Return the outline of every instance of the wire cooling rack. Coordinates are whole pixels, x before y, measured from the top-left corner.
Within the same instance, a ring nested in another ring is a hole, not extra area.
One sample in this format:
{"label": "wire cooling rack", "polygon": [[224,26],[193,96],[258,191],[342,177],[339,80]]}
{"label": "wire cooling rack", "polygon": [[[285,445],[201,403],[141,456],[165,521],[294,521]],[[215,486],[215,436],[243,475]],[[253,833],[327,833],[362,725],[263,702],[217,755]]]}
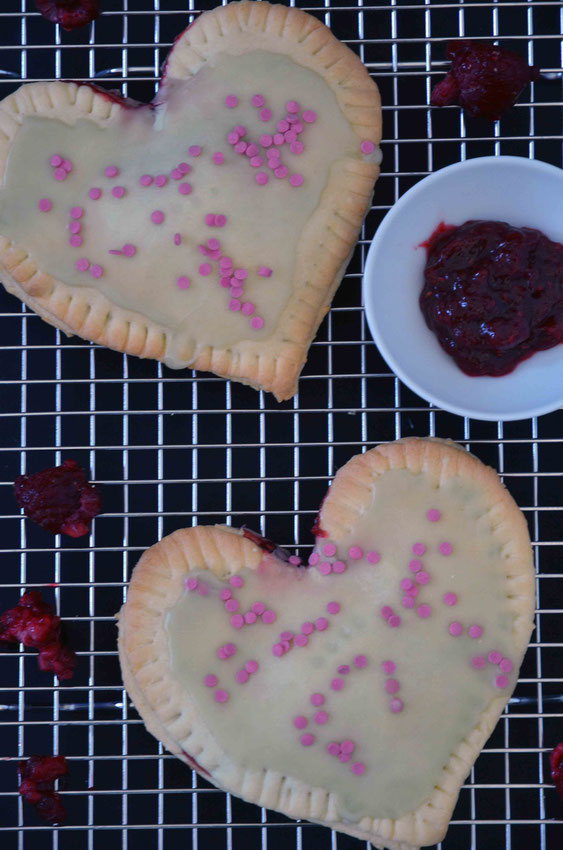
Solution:
{"label": "wire cooling rack", "polygon": [[[0,435],[1,610],[14,605],[22,588],[40,588],[61,614],[80,663],[74,680],[62,687],[38,670],[34,652],[0,652],[0,824],[2,849],[103,848],[222,850],[353,850],[361,843],[307,823],[298,824],[217,791],[169,754],[148,734],[122,688],[116,653],[115,615],[125,596],[126,582],[141,551],[166,533],[195,522],[245,524],[305,556],[313,541],[309,528],[333,472],[354,454],[376,443],[414,434],[453,438],[499,471],[529,520],[537,573],[537,624],[514,696],[462,790],[443,850],[554,850],[563,846],[563,807],[550,783],[546,753],[563,737],[563,576],[561,565],[561,412],[517,423],[482,423],[454,416],[425,404],[391,374],[369,337],[361,307],[360,280],[369,240],[387,209],[409,187],[430,171],[467,157],[499,153],[534,157],[562,166],[563,120],[561,79],[534,84],[501,123],[466,122],[457,107],[429,110],[430,87],[444,73],[444,39],[460,36],[499,40],[553,74],[563,67],[563,6],[562,2],[465,2],[322,0],[306,5],[356,51],[380,85],[384,106],[383,174],[348,274],[310,352],[297,397],[281,406],[265,394],[203,374],[179,373],[74,339],[68,340],[4,292],[0,293],[0,376],[2,383]],[[0,94],[7,95],[22,81],[59,78],[90,79],[138,99],[151,99],[160,67],[174,37],[200,8],[174,0],[103,0],[104,14],[90,27],[68,35],[39,17],[31,0],[2,0],[0,11]],[[77,459],[103,487],[105,513],[94,521],[90,537],[76,541],[48,535],[20,516],[11,494],[14,476],[56,464],[68,456]],[[69,819],[62,829],[43,825],[17,795],[16,760],[34,753],[64,753],[71,769],[64,797]]]}

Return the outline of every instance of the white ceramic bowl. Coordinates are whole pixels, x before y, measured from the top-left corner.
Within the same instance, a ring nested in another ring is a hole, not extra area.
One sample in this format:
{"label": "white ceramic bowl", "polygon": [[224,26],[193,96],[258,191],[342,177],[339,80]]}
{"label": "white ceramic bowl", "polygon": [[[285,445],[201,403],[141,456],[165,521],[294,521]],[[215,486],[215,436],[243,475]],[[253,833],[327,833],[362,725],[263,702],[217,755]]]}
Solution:
{"label": "white ceramic bowl", "polygon": [[422,180],[402,196],[389,212],[379,227],[369,250],[363,281],[363,298],[368,324],[379,350],[395,374],[417,394],[440,407],[457,414],[485,420],[517,420],[549,412],[563,405],[563,344],[536,354],[518,365],[512,373],[501,377],[468,377],[440,347],[434,333],[426,326],[418,301],[422,287],[426,253],[420,246],[432,233],[440,222],[457,226],[470,219],[501,220],[517,226],[529,226],[540,230],[553,240],[563,243],[563,170],[542,162],[519,157],[501,156],[471,159],[442,169]]}

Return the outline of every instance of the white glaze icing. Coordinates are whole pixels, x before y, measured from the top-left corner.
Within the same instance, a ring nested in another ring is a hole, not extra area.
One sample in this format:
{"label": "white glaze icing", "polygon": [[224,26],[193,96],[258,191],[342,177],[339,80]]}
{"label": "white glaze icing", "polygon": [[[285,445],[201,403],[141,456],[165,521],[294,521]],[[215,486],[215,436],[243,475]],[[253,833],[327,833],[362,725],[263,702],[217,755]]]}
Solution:
{"label": "white glaze icing", "polygon": [[[512,619],[506,604],[506,590],[497,545],[493,542],[481,493],[461,479],[452,478],[436,491],[425,476],[397,470],[383,474],[374,485],[372,502],[349,539],[340,542],[336,557],[345,560],[350,544],[380,552],[379,564],[349,560],[344,574],[322,576],[315,566],[303,571],[267,557],[257,572],[242,570],[243,589],[230,588],[245,612],[258,600],[277,613],[276,622],[233,629],[217,593],[227,585],[205,570],[195,574],[210,584],[211,592],[206,598],[188,590],[166,616],[172,671],[190,694],[217,742],[236,762],[250,768],[270,768],[336,794],[342,818],[357,821],[364,816],[394,818],[411,811],[430,797],[436,776],[498,691],[494,681],[500,670],[488,662],[482,671],[471,668],[470,658],[496,650],[510,659]],[[426,553],[420,557],[431,581],[421,588],[415,604],[429,603],[433,615],[424,621],[401,605],[400,579],[413,576],[407,567],[415,541],[426,544]],[[320,617],[330,621],[327,631],[312,633],[307,647],[294,647],[279,659],[270,650],[284,629],[298,633],[302,623]],[[327,743],[351,738],[357,744],[353,757],[366,765],[364,776],[352,776],[349,767],[326,753]],[[391,714],[381,662],[394,660],[403,712]],[[315,725],[309,697],[314,692],[325,694],[329,723]],[[202,678],[212,672],[231,696],[226,704],[217,704]],[[234,676],[248,658],[257,660],[261,668],[244,684],[236,684]],[[328,686],[342,664],[352,665],[343,690],[336,693]],[[390,628],[380,614],[381,606],[390,605],[403,619],[400,628]],[[237,646],[237,653],[228,660],[218,660],[216,650],[229,640]],[[456,639],[448,633],[448,624],[455,620],[464,625],[464,634]],[[481,639],[469,639],[466,629],[474,623],[484,628]],[[310,719],[307,728],[299,732],[291,723],[296,714]],[[425,517],[428,507],[442,511],[441,521],[432,524]],[[458,604],[450,608],[441,601],[446,591],[458,594]],[[299,735],[311,732],[317,739],[313,746],[300,746]],[[357,654],[366,655],[368,665],[357,671],[351,663]],[[438,544],[449,540],[454,547],[450,556],[439,555]],[[342,608],[337,615],[324,612],[329,601],[337,601]],[[514,670],[507,678],[510,689],[517,674]],[[328,540],[317,540],[320,549]]]}
{"label": "white glaze icing", "polygon": [[[332,163],[343,157],[361,157],[358,138],[342,115],[333,94],[321,77],[283,56],[258,52],[239,56],[221,56],[188,80],[165,83],[154,108],[124,109],[103,129],[85,119],[70,127],[57,120],[26,117],[10,153],[0,194],[0,232],[26,248],[42,269],[73,286],[96,285],[114,304],[137,311],[199,342],[221,347],[246,338],[257,339],[269,337],[289,296],[293,280],[296,246],[305,224],[317,206]],[[317,122],[304,125],[302,155],[291,155],[286,145],[282,149],[282,162],[306,178],[299,189],[273,176],[261,151],[270,183],[260,188],[246,156],[236,154],[225,138],[236,124],[248,128],[246,139],[258,143],[259,135],[274,132],[277,121],[286,116],[285,102],[298,98],[302,109],[315,109]],[[242,299],[252,301],[265,322],[262,330],[249,330],[249,317],[228,310],[229,290],[219,286],[216,261],[209,277],[200,276],[198,268],[205,260],[196,247],[211,237],[220,239],[222,252],[249,271]],[[138,178],[143,174],[167,174],[182,160],[193,167],[184,180],[194,188],[190,195],[179,195],[177,182],[170,179],[165,188],[141,188]],[[68,209],[79,204],[84,208],[81,248],[68,247]],[[48,160],[55,152],[71,160],[74,170],[64,182],[56,183]],[[77,272],[74,263],[83,256],[102,266],[105,274],[95,282],[88,272]],[[250,104],[251,95],[262,92],[274,117],[269,122],[258,121],[258,110]],[[205,227],[204,215],[211,212],[227,215],[226,227]],[[107,253],[130,242],[138,251],[132,259]],[[51,212],[39,213],[36,203],[45,196],[54,203]],[[149,222],[152,210],[162,210],[166,217],[162,226]],[[233,93],[240,99],[238,108],[225,108],[225,95]],[[106,165],[117,165],[120,174],[114,180],[103,176]],[[88,199],[89,187],[100,187],[104,194],[98,202]],[[121,200],[111,197],[111,187],[122,184],[127,192]],[[188,290],[178,289],[176,279],[185,274],[192,280]],[[226,158],[222,165],[212,164],[211,153],[221,150]],[[256,275],[259,265],[274,269],[270,278]],[[188,146],[202,145],[201,157],[189,157]],[[181,233],[182,245],[174,246],[173,234]]]}

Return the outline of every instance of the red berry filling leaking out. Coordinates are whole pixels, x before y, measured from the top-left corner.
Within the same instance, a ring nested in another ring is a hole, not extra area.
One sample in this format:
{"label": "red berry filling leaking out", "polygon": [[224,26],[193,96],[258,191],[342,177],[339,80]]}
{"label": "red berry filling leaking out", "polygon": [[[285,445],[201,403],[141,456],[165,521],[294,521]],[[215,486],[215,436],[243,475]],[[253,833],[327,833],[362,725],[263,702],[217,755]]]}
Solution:
{"label": "red berry filling leaking out", "polygon": [[448,42],[446,56],[451,62],[451,70],[443,80],[434,87],[431,94],[431,106],[445,106],[458,101],[465,113],[471,117],[480,117],[490,120],[499,119],[516,101],[526,85],[532,81],[538,81],[540,69],[536,66],[528,66],[524,59],[517,54],[486,43],[468,40]]}
{"label": "red berry filling leaking out", "polygon": [[551,777],[557,791],[563,802],[563,742],[561,742],[553,750],[550,755]]}
{"label": "red berry filling leaking out", "polygon": [[54,789],[54,781],[68,773],[68,767],[64,756],[45,756],[33,755],[26,761],[20,761],[18,769],[20,777],[19,792],[25,800],[36,807],[36,811],[42,819],[51,824],[62,823],[65,819],[65,810],[59,795]]}
{"label": "red berry filling leaking out", "polygon": [[39,592],[33,591],[22,595],[16,606],[0,615],[0,641],[15,643],[21,642],[25,646],[39,650],[38,664],[42,671],[53,672],[61,681],[72,677],[76,664],[75,652],[61,642],[60,618],[56,615],[52,607],[43,601]]}
{"label": "red berry filling leaking out", "polygon": [[101,498],[99,490],[93,485],[87,482],[85,472],[74,460],[68,459],[60,466],[43,470],[31,475],[21,475],[16,478],[15,485],[16,500],[28,518],[52,533],[63,533],[73,537],[78,537],[88,533],[90,520],[101,511]]}
{"label": "red berry filling leaking out", "polygon": [[99,0],[35,0],[35,4],[38,11],[48,20],[53,23],[62,25],[63,29],[68,31],[82,27],[90,23],[100,15],[100,5]]}

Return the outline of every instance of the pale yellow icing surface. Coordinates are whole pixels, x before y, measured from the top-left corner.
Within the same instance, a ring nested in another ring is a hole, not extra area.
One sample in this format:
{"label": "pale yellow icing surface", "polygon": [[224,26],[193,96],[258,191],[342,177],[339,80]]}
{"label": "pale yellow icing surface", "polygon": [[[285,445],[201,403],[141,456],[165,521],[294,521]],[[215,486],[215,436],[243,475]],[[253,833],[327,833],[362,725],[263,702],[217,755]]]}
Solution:
{"label": "pale yellow icing surface", "polygon": [[[26,117],[11,149],[0,194],[0,233],[26,248],[41,269],[72,286],[95,286],[114,303],[145,316],[206,345],[223,346],[245,339],[267,338],[272,332],[293,288],[296,246],[305,225],[318,203],[332,164],[343,157],[360,157],[359,141],[339,109],[333,93],[321,77],[283,56],[258,51],[240,56],[220,56],[189,80],[165,83],[155,108],[122,110],[104,129],[85,119],[72,126],[46,118]],[[281,162],[306,178],[301,188],[275,178],[266,164],[265,150],[259,149],[265,166],[252,169],[246,156],[236,154],[225,139],[236,124],[248,128],[245,140],[257,143],[261,134],[275,132],[275,124],[286,115],[285,102],[294,99],[318,115],[315,124],[305,124],[301,138],[306,148],[301,155],[290,154],[287,144],[282,149]],[[233,259],[235,267],[248,269],[242,300],[253,302],[265,323],[262,330],[249,330],[249,317],[228,310],[229,290],[220,286],[217,261],[212,263],[213,273],[205,278],[197,270],[206,260],[196,248],[212,237],[220,239],[222,252]],[[140,187],[140,175],[168,174],[180,161],[189,163],[193,170],[180,181],[169,179],[165,188]],[[69,209],[82,205],[82,247],[68,246]],[[54,181],[49,159],[55,152],[72,161],[73,171],[64,182]],[[96,281],[86,272],[77,272],[74,262],[82,256],[103,267],[104,275]],[[263,123],[249,100],[255,93],[262,93],[274,117]],[[225,214],[228,223],[222,228],[205,226],[206,213]],[[138,249],[133,258],[109,255],[108,249],[119,249],[128,242]],[[254,182],[257,169],[269,173],[269,183],[262,188]],[[36,207],[40,198],[51,199],[53,210],[42,214]],[[166,215],[162,225],[152,224],[149,215],[159,209]],[[94,202],[87,197],[90,187],[102,188],[103,198]],[[239,97],[238,107],[229,109],[223,104],[228,93]],[[112,180],[103,175],[107,165],[117,165],[120,174]],[[175,281],[183,274],[191,280],[190,288],[181,291]],[[112,186],[124,186],[127,194],[119,200],[111,196]],[[189,182],[193,193],[184,196],[178,193],[179,182]],[[189,145],[201,145],[203,154],[196,158],[187,154]],[[225,163],[216,166],[210,156],[217,151],[224,153]],[[273,269],[271,278],[256,275],[259,265]],[[181,233],[181,246],[173,245],[174,233]]]}
{"label": "pale yellow icing surface", "polygon": [[[510,659],[512,618],[506,603],[506,589],[498,547],[491,534],[481,493],[455,476],[434,489],[425,476],[395,469],[375,480],[372,501],[349,540],[341,541],[336,557],[346,559],[350,544],[380,553],[379,564],[349,560],[345,573],[322,576],[316,567],[303,570],[267,557],[257,571],[242,570],[243,588],[230,588],[244,614],[258,600],[276,613],[275,624],[258,623],[234,630],[218,594],[227,585],[207,571],[190,572],[210,585],[208,597],[188,590],[165,617],[173,673],[193,698],[202,719],[226,754],[245,768],[269,768],[336,794],[342,818],[357,821],[364,817],[397,818],[428,800],[442,768],[493,698],[503,692],[494,685],[500,669],[488,662],[482,670],[473,669],[470,658],[496,650]],[[423,543],[427,551],[419,557],[431,581],[420,589],[414,609],[403,609],[400,579],[414,577],[408,568],[413,543]],[[326,630],[313,632],[306,647],[294,647],[279,659],[271,653],[281,631],[300,632],[301,624],[324,616],[330,624]],[[381,663],[394,660],[403,711],[391,713]],[[351,762],[343,763],[326,752],[328,742],[351,739],[356,746]],[[329,721],[324,725],[314,723],[310,694],[323,693]],[[216,674],[219,688],[229,691],[229,701],[219,705],[203,682],[205,674]],[[249,658],[259,662],[259,670],[243,685],[233,677]],[[342,690],[336,692],[329,687],[339,665],[351,665]],[[389,605],[402,618],[399,628],[390,628],[380,614],[383,605]],[[237,652],[227,660],[218,660],[216,650],[227,641],[236,644]],[[452,638],[447,629],[453,620],[463,624],[462,636]],[[458,605],[446,607],[441,598],[449,591],[458,594]],[[364,776],[352,775],[349,767],[355,760],[366,764]],[[432,612],[428,620],[417,617],[416,606],[428,603]],[[297,730],[291,721],[298,714],[308,718],[307,729]],[[484,632],[478,640],[467,637],[468,626],[480,625]],[[429,507],[441,511],[441,520],[432,524],[425,518]],[[301,734],[314,734],[315,744],[305,747],[298,742]],[[367,667],[357,670],[352,662],[358,654],[366,655]],[[451,556],[439,554],[440,542],[452,542]],[[326,605],[333,600],[342,606],[337,614],[326,613]],[[511,690],[517,670],[506,676]]]}

